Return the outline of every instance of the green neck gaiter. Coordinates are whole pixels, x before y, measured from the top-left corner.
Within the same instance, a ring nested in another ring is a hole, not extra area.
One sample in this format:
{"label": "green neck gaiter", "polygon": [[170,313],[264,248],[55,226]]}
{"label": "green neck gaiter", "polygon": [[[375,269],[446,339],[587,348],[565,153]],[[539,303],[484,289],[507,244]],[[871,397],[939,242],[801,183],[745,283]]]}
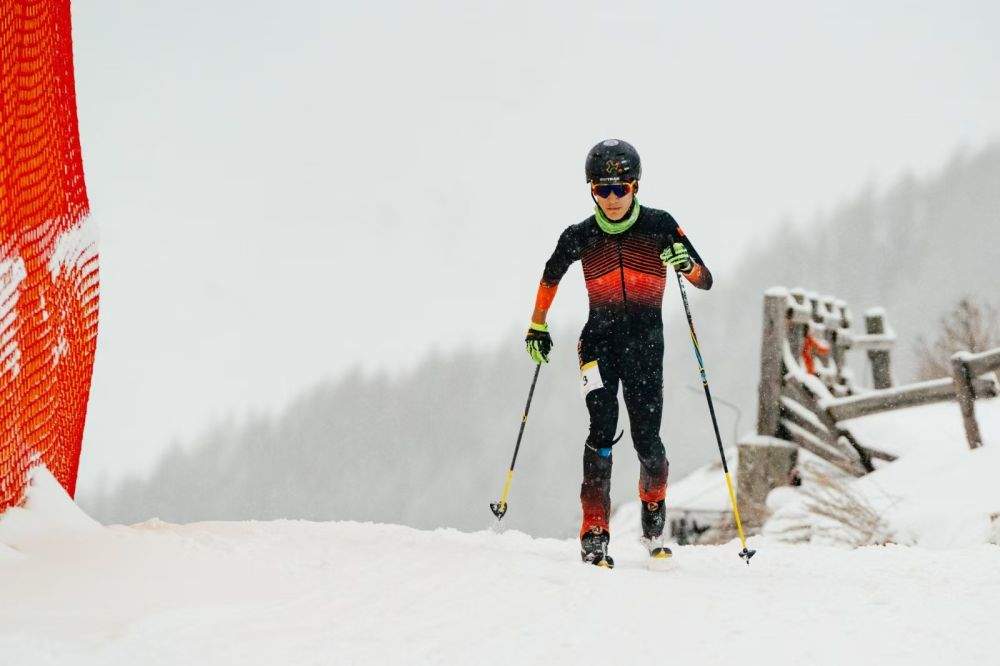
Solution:
{"label": "green neck gaiter", "polygon": [[632,210],[630,215],[618,221],[612,221],[607,218],[599,206],[595,206],[595,216],[597,223],[602,230],[609,234],[618,234],[623,232],[630,228],[636,221],[640,213],[640,204],[636,196],[633,201]]}

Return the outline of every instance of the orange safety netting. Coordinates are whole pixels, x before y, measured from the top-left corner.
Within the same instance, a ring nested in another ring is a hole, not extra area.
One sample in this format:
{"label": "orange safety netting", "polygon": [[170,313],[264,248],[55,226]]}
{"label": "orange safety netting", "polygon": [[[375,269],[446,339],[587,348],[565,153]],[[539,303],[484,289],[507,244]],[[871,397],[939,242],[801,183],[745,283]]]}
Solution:
{"label": "orange safety netting", "polygon": [[74,494],[97,335],[98,279],[96,244],[87,216],[89,209],[83,174],[76,108],[69,0],[0,0],[0,512],[23,501],[30,467],[44,462],[70,494]]}

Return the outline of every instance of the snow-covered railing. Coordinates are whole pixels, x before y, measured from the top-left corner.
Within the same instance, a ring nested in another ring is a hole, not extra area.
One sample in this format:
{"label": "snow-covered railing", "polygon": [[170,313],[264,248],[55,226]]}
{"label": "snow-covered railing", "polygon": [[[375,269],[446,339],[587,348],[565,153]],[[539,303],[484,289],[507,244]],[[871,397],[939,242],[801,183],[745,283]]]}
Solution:
{"label": "snow-covered railing", "polygon": [[958,358],[963,363],[968,366],[970,372],[973,377],[977,377],[994,371],[1000,370],[1000,347],[989,351],[974,354],[966,351],[955,354],[953,358]]}
{"label": "snow-covered railing", "polygon": [[896,336],[886,323],[884,311],[878,307],[865,313],[865,334],[851,331],[853,317],[845,302],[828,295],[822,296],[799,289],[772,288],[764,296],[764,332],[761,350],[761,379],[757,434],[770,436],[778,433],[781,416],[780,392],[785,373],[792,370],[815,378],[826,388],[816,397],[844,397],[854,395],[862,391],[856,384],[846,361],[847,352],[852,349],[865,350],[869,356],[873,373],[873,385],[877,388],[887,388],[892,385],[890,366],[890,352]]}
{"label": "snow-covered railing", "polygon": [[[997,393],[992,377],[987,379],[979,376],[1000,370],[1000,348],[975,354],[965,351],[954,354],[951,359],[953,387],[960,407],[969,448],[975,449],[982,445],[982,440],[975,414],[975,399],[985,397],[995,397]],[[981,389],[982,385],[988,382],[993,392],[984,394]]]}
{"label": "snow-covered railing", "polygon": [[[871,458],[883,458],[888,455],[861,447],[847,431],[839,426],[829,413],[816,407],[819,401],[817,394],[822,395],[822,384],[800,373],[789,373],[785,378],[779,399],[780,415],[778,437],[789,440],[818,457],[854,476],[861,476],[872,469]],[[826,399],[833,399],[827,392]]]}
{"label": "snow-covered railing", "polygon": [[775,437],[792,442],[851,474],[862,475],[872,469],[871,458],[885,458],[887,454],[865,449],[852,438],[820,404],[856,395],[865,390],[858,387],[847,365],[846,356],[850,349],[862,349],[868,353],[873,370],[873,385],[891,387],[889,353],[896,337],[886,323],[884,310],[874,308],[865,313],[865,334],[851,332],[852,315],[844,302],[829,296],[821,297],[801,289],[774,288],[765,293],[757,435]]}
{"label": "snow-covered railing", "polygon": [[[829,400],[820,403],[820,407],[826,410],[836,421],[840,421],[892,410],[951,400],[956,399],[956,388],[953,378],[942,378],[891,388],[872,391],[862,394]],[[973,396],[979,399],[997,396],[997,387],[993,380],[984,378],[977,378],[972,381]]]}
{"label": "snow-covered railing", "polygon": [[[752,528],[764,512],[765,497],[773,488],[789,484],[789,471],[796,468],[800,448],[853,476],[862,476],[873,470],[877,461],[892,462],[896,456],[858,442],[843,422],[876,413],[956,399],[960,405],[970,448],[982,446],[975,414],[975,400],[998,396],[998,387],[990,373],[1000,369],[1000,348],[979,354],[961,352],[952,357],[952,377],[894,387],[889,356],[896,339],[881,307],[865,312],[865,333],[851,332],[852,315],[842,300],[808,293],[800,289],[771,288],[764,296],[757,434],[740,442],[737,478],[740,507]],[[866,352],[871,365],[873,390],[857,386],[846,363],[846,353],[852,349]]]}

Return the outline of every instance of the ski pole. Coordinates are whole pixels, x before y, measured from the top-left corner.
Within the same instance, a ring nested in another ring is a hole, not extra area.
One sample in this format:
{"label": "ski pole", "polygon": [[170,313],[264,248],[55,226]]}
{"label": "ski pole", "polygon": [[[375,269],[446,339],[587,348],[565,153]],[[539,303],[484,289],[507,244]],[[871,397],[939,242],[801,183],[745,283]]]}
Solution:
{"label": "ski pole", "polygon": [[711,394],[703,361],[684,284],[680,272],[675,272],[678,282],[695,354],[699,367],[700,374],[716,438],[734,518],[743,550],[738,554],[749,566],[751,558],[757,551],[748,549],[729,469],[726,458]]}
{"label": "ski pole", "polygon": [[508,506],[507,502],[511,485],[515,465],[527,419],[535,387],[541,367],[540,362],[536,367],[521,422],[513,455],[506,477],[501,496],[498,502],[489,504],[498,521],[500,521],[506,513]]}

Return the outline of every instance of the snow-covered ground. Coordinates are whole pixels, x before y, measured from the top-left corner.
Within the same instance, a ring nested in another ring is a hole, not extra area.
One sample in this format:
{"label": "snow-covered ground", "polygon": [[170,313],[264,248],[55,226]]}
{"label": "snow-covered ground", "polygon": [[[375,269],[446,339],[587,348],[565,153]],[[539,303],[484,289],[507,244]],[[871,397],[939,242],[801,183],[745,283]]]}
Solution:
{"label": "snow-covered ground", "polygon": [[[843,425],[853,433],[861,443],[903,457],[924,451],[965,452],[968,448],[960,410],[957,403],[952,401],[896,410],[844,421]],[[975,404],[976,415],[985,446],[1000,446],[1000,398],[977,400]]]}
{"label": "snow-covered ground", "polygon": [[49,664],[238,664],[242,666],[285,664],[635,664],[661,662],[684,664],[986,664],[1000,661],[994,631],[1000,589],[1000,548],[988,544],[944,551],[896,546],[850,550],[755,541],[760,551],[749,568],[738,559],[736,545],[678,547],[672,571],[646,572],[641,547],[630,537],[611,542],[619,566],[612,572],[580,564],[575,541],[534,539],[520,533],[421,531],[390,525],[288,521],[175,525],[154,521],[132,526],[99,527],[75,509],[44,469],[35,475],[27,508],[7,512],[0,523],[0,663],[21,666]]}

